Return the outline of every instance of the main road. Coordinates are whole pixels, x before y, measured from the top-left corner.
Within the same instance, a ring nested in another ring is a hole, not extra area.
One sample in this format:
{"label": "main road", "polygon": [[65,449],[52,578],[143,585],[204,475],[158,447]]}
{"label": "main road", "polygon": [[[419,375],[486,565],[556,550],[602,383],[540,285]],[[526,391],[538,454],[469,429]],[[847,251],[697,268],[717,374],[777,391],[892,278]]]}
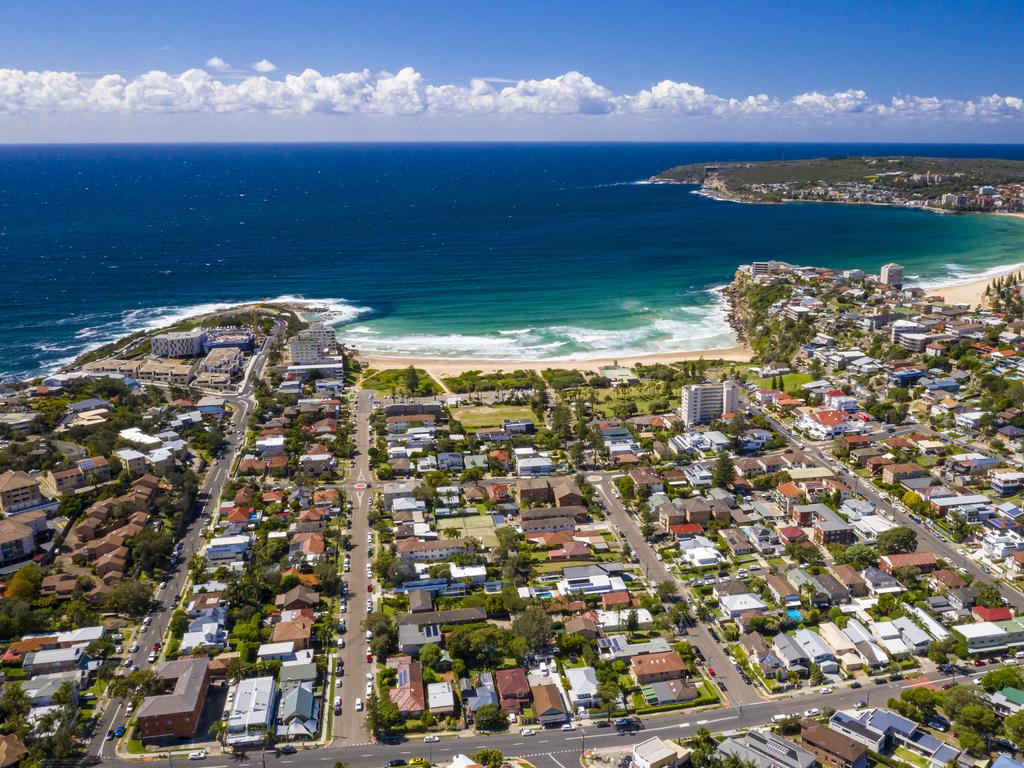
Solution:
{"label": "main road", "polygon": [[[628,749],[635,743],[655,735],[665,738],[684,738],[692,736],[701,728],[721,732],[770,724],[775,716],[802,715],[810,710],[853,708],[861,701],[870,706],[884,706],[890,697],[898,697],[902,689],[925,684],[924,679],[866,686],[859,690],[845,688],[831,694],[813,692],[785,700],[756,702],[713,710],[666,715],[646,719],[641,729],[629,732],[592,726],[565,733],[557,728],[539,730],[532,737],[514,733],[493,733],[477,737],[443,737],[438,744],[428,744],[417,740],[386,744],[348,744],[338,740],[326,747],[299,751],[289,755],[266,752],[267,765],[294,768],[321,768],[342,760],[351,768],[384,768],[390,760],[424,757],[435,763],[448,763],[456,753],[471,754],[482,748],[499,749],[505,756],[526,758],[538,768],[572,768],[584,750],[614,747]],[[228,768],[239,765],[261,766],[260,753],[211,756],[202,764],[203,768]],[[933,677],[926,684],[939,686],[946,683],[963,682],[983,674],[983,670],[959,677]],[[110,764],[125,768],[133,763],[129,760],[110,760]]]}
{"label": "main road", "polygon": [[[154,599],[161,606],[148,615],[152,618],[149,626],[142,626],[134,637],[125,639],[124,644],[138,643],[138,650],[125,656],[141,669],[150,666],[148,659],[154,643],[164,640],[173,609],[173,601],[184,589],[188,576],[188,561],[201,547],[204,537],[204,518],[214,514],[236,457],[243,444],[248,416],[255,404],[254,392],[266,364],[271,346],[281,330],[282,324],[277,322],[271,335],[266,339],[250,364],[242,387],[237,394],[225,397],[225,401],[232,406],[225,443],[220,455],[214,458],[199,489],[207,498],[202,515],[195,517],[188,525],[181,540],[182,547],[179,565],[169,569],[164,587],[156,592]],[[127,702],[121,699],[115,698],[108,701],[96,724],[91,741],[86,750],[88,754],[103,757],[107,749],[113,754],[113,743],[105,740],[106,733],[120,724],[127,725],[127,716],[121,716]]]}

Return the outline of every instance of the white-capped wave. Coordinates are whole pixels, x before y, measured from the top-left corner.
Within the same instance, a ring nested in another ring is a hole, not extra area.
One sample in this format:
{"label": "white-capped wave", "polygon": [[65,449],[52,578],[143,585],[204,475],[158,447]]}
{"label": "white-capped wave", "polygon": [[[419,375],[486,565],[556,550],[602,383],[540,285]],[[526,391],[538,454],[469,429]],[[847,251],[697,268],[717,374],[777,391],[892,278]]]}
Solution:
{"label": "white-capped wave", "polygon": [[74,343],[41,347],[41,369],[50,372],[69,364],[78,356],[134,333],[157,330],[192,318],[249,304],[276,304],[300,307],[316,314],[332,325],[351,321],[372,311],[369,307],[358,306],[339,298],[311,298],[298,295],[283,295],[275,297],[253,299],[249,301],[220,301],[181,306],[161,306],[132,309],[116,314],[91,313],[63,318],[58,324],[88,323],[74,334]]}
{"label": "white-capped wave", "polygon": [[432,357],[455,359],[576,361],[607,357],[623,357],[643,354],[723,349],[735,346],[736,339],[725,318],[726,305],[723,300],[702,307],[682,306],[630,327],[615,329],[563,324],[541,327],[496,330],[490,333],[393,333],[364,324],[343,329],[338,334],[343,341],[364,352],[391,356]]}
{"label": "white-capped wave", "polygon": [[1024,269],[1024,262],[1008,264],[991,267],[980,271],[973,270],[969,267],[955,263],[946,265],[944,274],[921,280],[918,276],[908,276],[914,286],[919,287],[927,291],[956,285],[960,285],[991,278]]}

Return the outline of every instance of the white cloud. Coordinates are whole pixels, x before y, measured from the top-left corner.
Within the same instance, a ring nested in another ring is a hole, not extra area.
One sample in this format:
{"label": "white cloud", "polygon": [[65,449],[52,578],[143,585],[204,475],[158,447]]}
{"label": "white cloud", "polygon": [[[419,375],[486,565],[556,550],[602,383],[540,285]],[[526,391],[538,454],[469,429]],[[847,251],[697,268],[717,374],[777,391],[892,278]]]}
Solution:
{"label": "white cloud", "polygon": [[262,59],[250,65],[253,70],[264,74],[271,73],[277,70],[277,66],[265,58]]}
{"label": "white cloud", "polygon": [[282,114],[495,116],[577,116],[592,119],[613,115],[629,115],[644,119],[681,120],[698,117],[741,124],[745,120],[833,120],[843,116],[855,121],[961,121],[984,122],[1024,121],[1024,98],[994,94],[965,101],[932,96],[900,95],[885,101],[873,99],[864,90],[850,89],[829,94],[810,91],[787,98],[765,94],[730,97],[713,94],[698,85],[666,79],[634,93],[615,93],[581,72],[572,71],[549,78],[503,81],[475,78],[467,84],[430,84],[411,66],[392,72],[372,73],[368,70],[325,75],[313,69],[272,79],[266,75],[275,68],[266,59],[252,66],[263,73],[238,80],[222,81],[208,71],[230,68],[225,60],[212,56],[205,69],[192,69],[176,74],[155,70],[130,78],[117,74],[89,77],[71,72],[0,69],[0,113],[87,111],[118,114],[143,113],[237,113],[256,112]]}

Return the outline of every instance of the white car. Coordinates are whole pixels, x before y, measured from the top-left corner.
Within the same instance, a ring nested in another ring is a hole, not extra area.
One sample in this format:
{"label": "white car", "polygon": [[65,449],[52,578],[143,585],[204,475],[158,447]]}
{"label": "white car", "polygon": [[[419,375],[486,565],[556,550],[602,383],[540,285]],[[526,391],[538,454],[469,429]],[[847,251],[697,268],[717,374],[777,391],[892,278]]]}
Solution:
{"label": "white car", "polygon": [[131,645],[129,649],[130,654],[131,653],[137,653],[140,647],[138,643],[136,642]]}
{"label": "white car", "polygon": [[373,684],[368,682],[366,686],[366,695],[368,699],[372,694],[373,692]]}
{"label": "white car", "polygon": [[532,736],[536,734],[536,730],[532,729],[525,729],[520,732],[521,737],[522,736]]}
{"label": "white car", "polygon": [[130,701],[129,701],[126,707],[126,714],[131,714],[134,710],[134,703]]}
{"label": "white car", "polygon": [[573,723],[566,723],[561,726],[561,731],[573,731],[577,728]]}
{"label": "white car", "polygon": [[440,741],[439,737],[435,735],[426,735],[423,740],[426,743],[436,743]]}
{"label": "white car", "polygon": [[115,647],[115,654],[120,656],[123,652],[123,647],[119,645]]}
{"label": "white car", "polygon": [[829,694],[833,693],[833,689],[830,687],[826,686],[821,688],[820,691],[821,694]]}
{"label": "white car", "polygon": [[188,753],[188,760],[202,760],[206,758],[207,754],[207,750],[196,750]]}
{"label": "white car", "polygon": [[156,661],[157,657],[156,652],[151,651],[147,658],[148,662],[152,664]]}
{"label": "white car", "polygon": [[355,710],[358,711],[362,711],[363,707],[363,703],[361,698],[357,698],[355,701]]}
{"label": "white car", "polygon": [[367,671],[366,674],[366,679],[368,682],[372,682],[374,677],[373,672],[371,671]]}
{"label": "white car", "polygon": [[343,613],[347,612],[347,603],[345,602],[341,602],[339,608],[340,612]]}
{"label": "white car", "polygon": [[812,717],[816,716],[820,714],[820,710],[817,708],[810,708],[804,712],[804,717]]}
{"label": "white car", "polygon": [[159,585],[159,589],[162,590],[167,587],[167,583],[166,581],[162,581]]}

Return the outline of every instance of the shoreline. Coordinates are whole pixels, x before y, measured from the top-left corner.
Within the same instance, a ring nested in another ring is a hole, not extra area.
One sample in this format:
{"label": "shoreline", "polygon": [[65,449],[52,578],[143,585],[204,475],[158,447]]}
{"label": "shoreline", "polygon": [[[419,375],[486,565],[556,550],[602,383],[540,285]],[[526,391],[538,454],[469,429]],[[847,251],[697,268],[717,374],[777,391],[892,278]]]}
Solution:
{"label": "shoreline", "polygon": [[641,353],[600,357],[582,360],[578,359],[553,358],[520,360],[508,359],[405,357],[378,355],[353,349],[353,354],[368,368],[379,370],[405,368],[411,365],[423,369],[432,374],[437,373],[444,376],[455,376],[468,371],[480,371],[486,373],[519,370],[541,371],[550,368],[597,372],[600,368],[615,365],[630,367],[637,364],[652,365],[659,363],[666,364],[700,359],[736,362],[750,362],[753,352],[743,344],[736,344],[731,347],[675,352]]}

